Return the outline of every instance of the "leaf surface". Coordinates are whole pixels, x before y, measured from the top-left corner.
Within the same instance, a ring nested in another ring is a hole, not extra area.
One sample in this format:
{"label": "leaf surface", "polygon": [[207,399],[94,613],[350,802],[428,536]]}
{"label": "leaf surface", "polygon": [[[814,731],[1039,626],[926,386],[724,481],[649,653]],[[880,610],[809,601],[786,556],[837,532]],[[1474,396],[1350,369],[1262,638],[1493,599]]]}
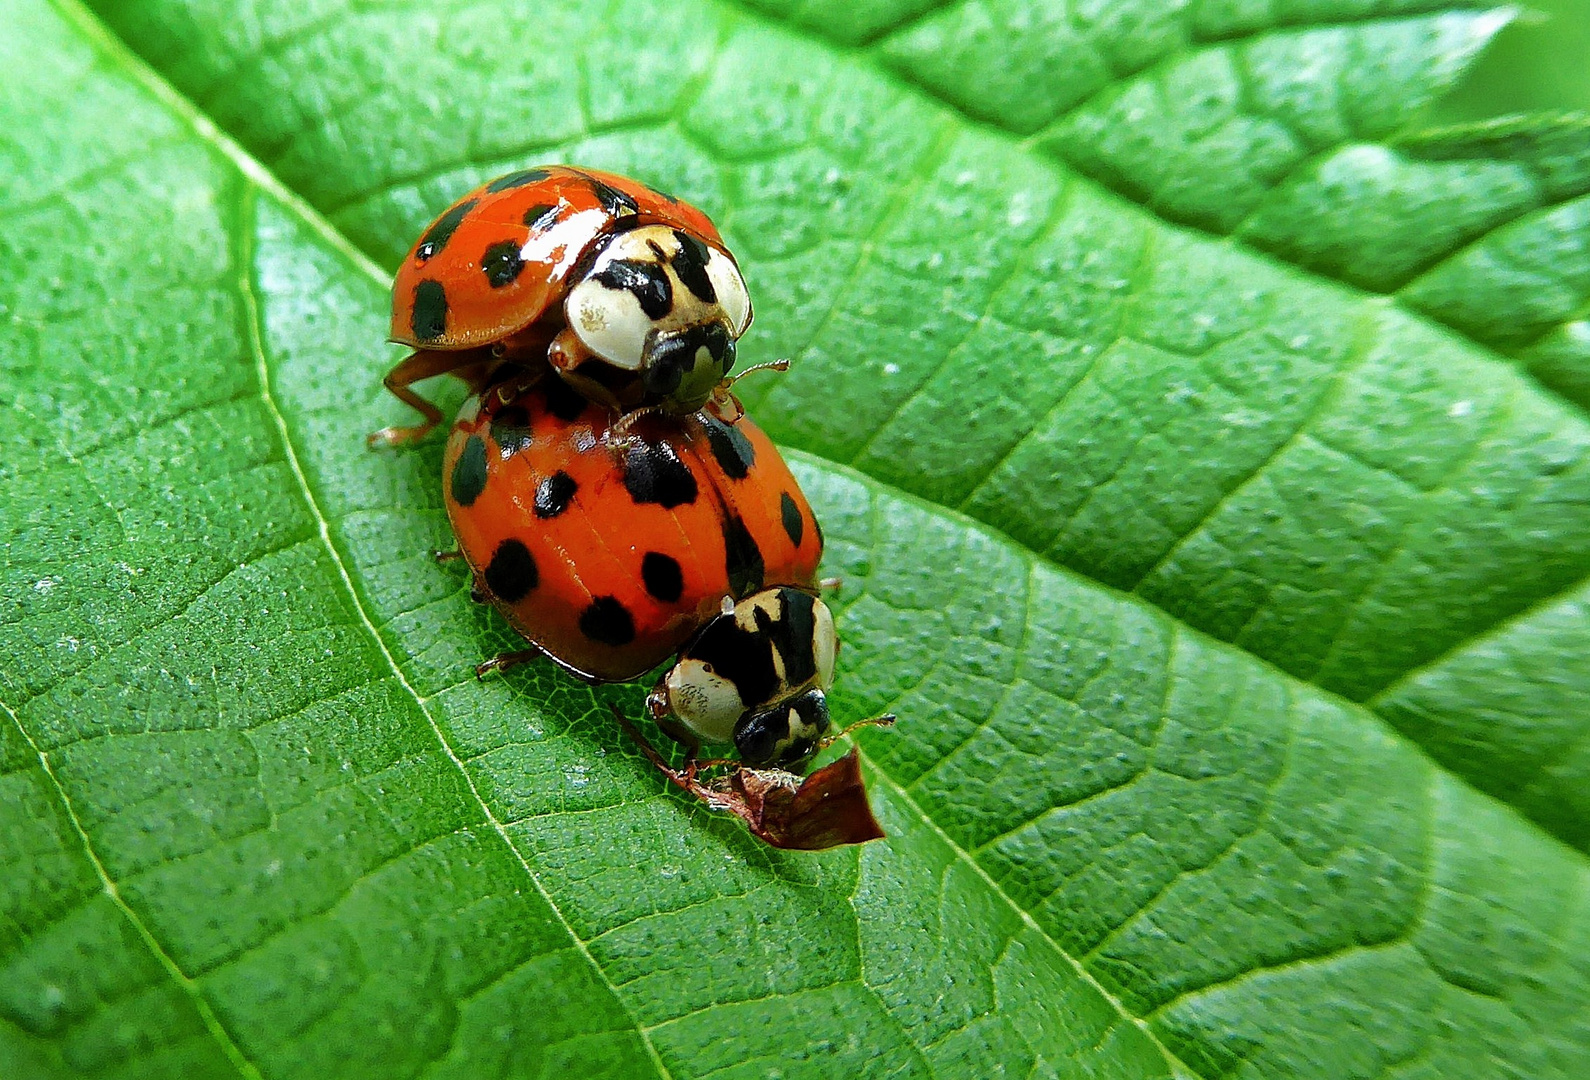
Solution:
{"label": "leaf surface", "polygon": [[[1443,132],[1408,128],[1501,24],[1498,15],[1436,4],[1114,5],[1106,16],[1055,19],[1039,4],[659,5],[102,5],[5,0],[4,85],[0,387],[6,388],[0,850],[17,872],[0,891],[0,1074],[27,1076],[1214,1076],[1582,1075],[1590,1061],[1589,711],[1590,434],[1583,382],[1585,126],[1571,117]],[[887,842],[818,856],[773,852],[670,792],[618,733],[604,702],[639,705],[633,690],[590,692],[544,666],[477,683],[470,665],[512,642],[429,550],[449,546],[436,446],[372,456],[361,435],[401,416],[379,387],[389,268],[438,206],[475,181],[531,160],[575,160],[643,176],[705,206],[743,257],[760,311],[746,360],[797,355],[790,374],[746,386],[752,412],[787,445],[828,534],[845,639],[838,713],[901,712],[899,728],[861,738]]]}

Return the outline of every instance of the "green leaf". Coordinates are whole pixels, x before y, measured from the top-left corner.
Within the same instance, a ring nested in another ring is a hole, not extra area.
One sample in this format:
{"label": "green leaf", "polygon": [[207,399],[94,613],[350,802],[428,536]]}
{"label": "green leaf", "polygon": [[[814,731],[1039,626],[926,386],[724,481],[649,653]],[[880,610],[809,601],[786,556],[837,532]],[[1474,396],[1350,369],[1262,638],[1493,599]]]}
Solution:
{"label": "green leaf", "polygon": [[[1303,1076],[1583,1076],[1590,1065],[1590,363],[1583,213],[1590,135],[1581,117],[1424,131],[1419,111],[1460,76],[1503,18],[1437,2],[1125,3],[1064,19],[1017,0],[726,6],[697,1],[591,5],[102,3],[0,0],[1,35],[0,427],[0,703],[0,1076]],[[544,665],[478,683],[470,666],[512,638],[428,552],[448,544],[435,442],[399,455],[366,453],[362,434],[404,415],[380,388],[389,270],[434,210],[476,180],[533,160],[577,160],[638,175],[700,203],[724,226],[758,297],[746,361],[795,355],[792,372],[744,384],[752,413],[784,443],[826,526],[844,636],[839,715],[898,710],[902,724],[861,738],[886,842],[814,856],[774,852],[664,787],[606,712],[639,704],[633,687],[593,693]]]}

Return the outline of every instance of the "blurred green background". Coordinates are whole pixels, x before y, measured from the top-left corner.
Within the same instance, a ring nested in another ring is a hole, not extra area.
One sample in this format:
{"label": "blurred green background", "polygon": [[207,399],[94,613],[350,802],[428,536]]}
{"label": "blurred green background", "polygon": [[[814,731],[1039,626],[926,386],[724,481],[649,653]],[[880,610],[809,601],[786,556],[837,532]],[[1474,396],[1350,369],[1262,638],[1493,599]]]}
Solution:
{"label": "blurred green background", "polygon": [[1520,6],[1520,18],[1500,35],[1490,51],[1474,67],[1465,81],[1432,110],[1431,121],[1436,124],[1458,123],[1525,111],[1563,109],[1590,110],[1590,0],[1536,0]]}

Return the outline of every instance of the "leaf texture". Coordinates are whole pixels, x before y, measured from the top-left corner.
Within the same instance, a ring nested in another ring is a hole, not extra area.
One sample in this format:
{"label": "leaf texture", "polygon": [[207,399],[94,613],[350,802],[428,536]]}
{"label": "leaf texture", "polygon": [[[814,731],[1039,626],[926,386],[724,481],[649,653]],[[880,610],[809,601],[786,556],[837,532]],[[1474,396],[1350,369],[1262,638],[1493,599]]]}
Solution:
{"label": "leaf texture", "polygon": [[[1095,17],[1027,4],[582,5],[105,3],[101,9],[6,0],[1,194],[0,387],[5,389],[0,794],[0,1076],[384,1076],[1580,1076],[1590,1064],[1590,803],[1585,802],[1590,431],[1583,394],[1585,127],[1572,117],[1454,131],[1405,131],[1496,30],[1501,17],[1448,4],[1115,5]],[[861,738],[888,842],[815,856],[774,852],[671,794],[615,729],[605,702],[637,708],[633,690],[591,692],[544,666],[477,683],[470,666],[511,640],[430,550],[448,546],[436,446],[372,456],[361,435],[399,416],[381,390],[387,268],[450,195],[511,165],[556,158],[633,172],[702,204],[740,252],[759,304],[747,360],[797,355],[791,373],[746,386],[751,410],[786,445],[827,531],[845,638],[838,713],[900,712],[899,728]]]}

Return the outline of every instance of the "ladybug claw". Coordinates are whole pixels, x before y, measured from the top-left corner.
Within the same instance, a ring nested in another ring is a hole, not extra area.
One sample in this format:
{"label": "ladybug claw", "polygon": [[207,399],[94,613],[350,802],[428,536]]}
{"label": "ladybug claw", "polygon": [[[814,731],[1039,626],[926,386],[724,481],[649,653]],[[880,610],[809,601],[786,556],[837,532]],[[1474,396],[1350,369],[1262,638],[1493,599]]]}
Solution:
{"label": "ladybug claw", "polygon": [[510,670],[542,655],[539,649],[530,649],[511,652],[500,653],[477,665],[475,669],[477,679],[483,679],[487,674]]}
{"label": "ladybug claw", "polygon": [[433,430],[435,425],[431,423],[411,426],[391,426],[371,433],[366,437],[367,447],[373,450],[393,446],[400,446],[421,440]]}

